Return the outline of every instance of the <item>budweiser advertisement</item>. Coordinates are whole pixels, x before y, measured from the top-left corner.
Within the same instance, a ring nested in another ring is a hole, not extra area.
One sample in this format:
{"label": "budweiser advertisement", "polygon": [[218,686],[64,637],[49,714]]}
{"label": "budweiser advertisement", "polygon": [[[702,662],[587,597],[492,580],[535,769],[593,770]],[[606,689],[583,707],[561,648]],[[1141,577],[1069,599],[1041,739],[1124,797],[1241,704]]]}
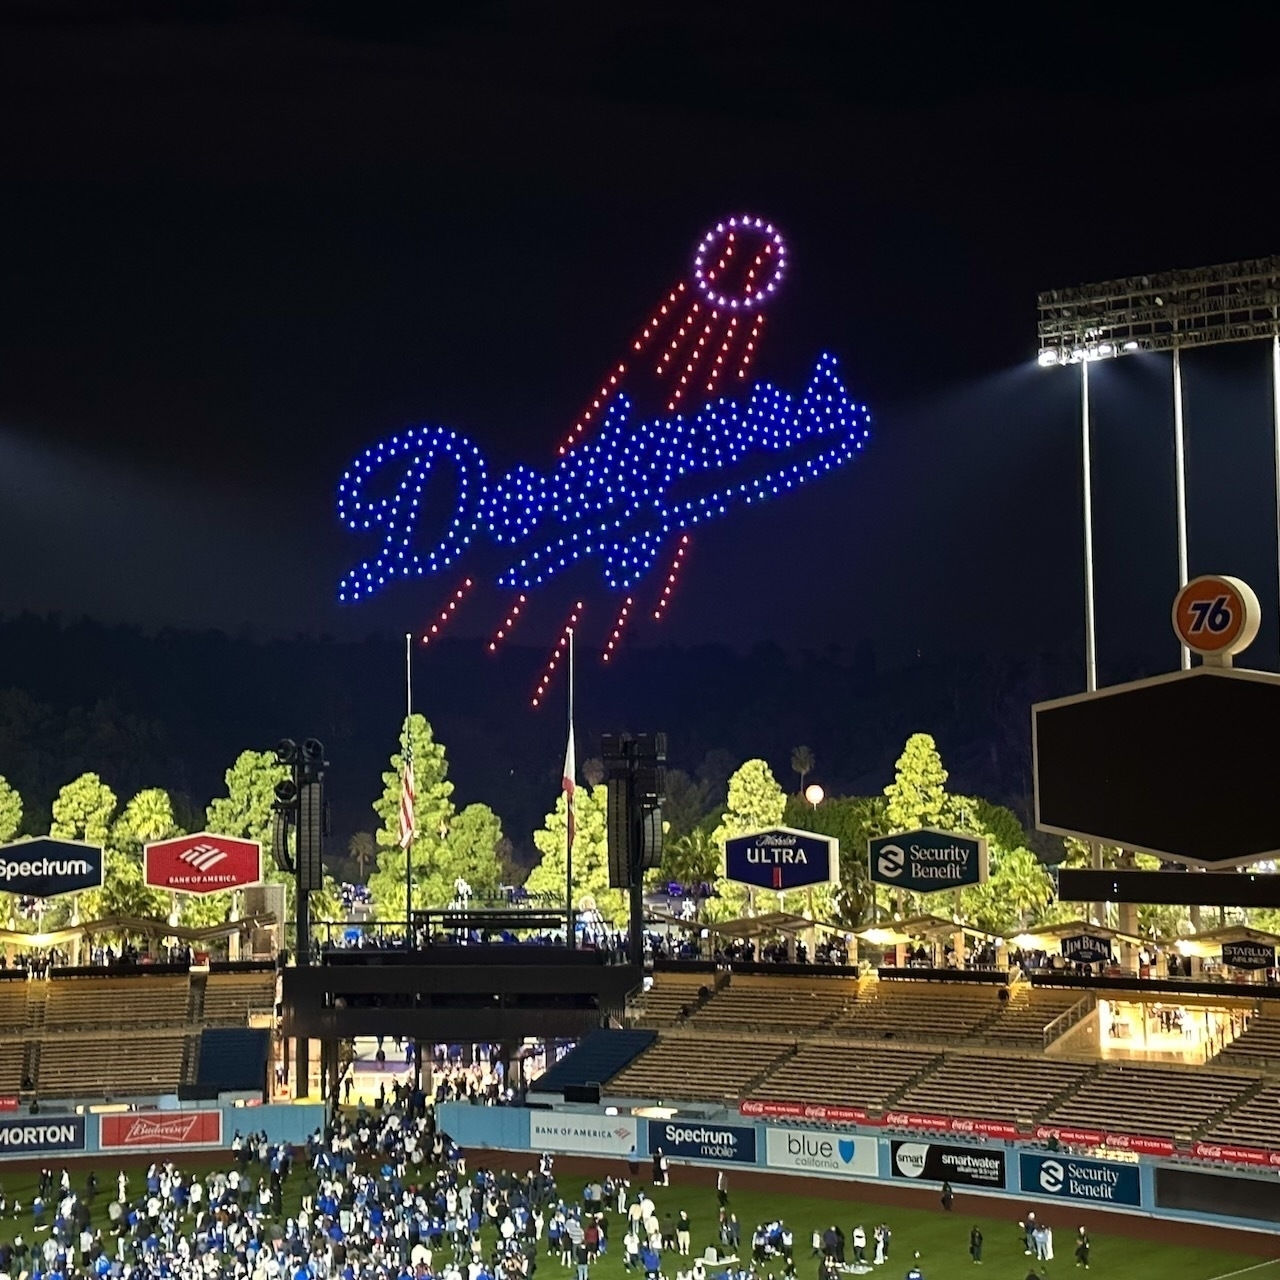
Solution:
{"label": "budweiser advertisement", "polygon": [[105,1149],[149,1149],[224,1145],[221,1109],[194,1111],[107,1114],[100,1116],[100,1148]]}
{"label": "budweiser advertisement", "polygon": [[262,875],[260,842],[207,833],[198,833],[150,843],[144,849],[145,884],[155,889],[196,894],[207,894],[260,884]]}

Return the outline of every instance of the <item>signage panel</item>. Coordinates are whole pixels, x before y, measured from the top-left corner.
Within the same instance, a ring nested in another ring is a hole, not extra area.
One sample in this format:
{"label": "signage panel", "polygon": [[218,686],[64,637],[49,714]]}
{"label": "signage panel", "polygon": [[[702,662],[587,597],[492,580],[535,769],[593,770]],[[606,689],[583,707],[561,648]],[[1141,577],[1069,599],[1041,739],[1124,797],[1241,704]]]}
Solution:
{"label": "signage panel", "polygon": [[138,1149],[221,1146],[223,1137],[221,1109],[214,1110],[105,1114],[100,1116],[100,1146],[104,1149]]}
{"label": "signage panel", "polygon": [[572,1113],[540,1112],[530,1113],[530,1147],[535,1150],[557,1152],[629,1156],[637,1147],[638,1123],[634,1118]]}
{"label": "signage panel", "polygon": [[1137,1164],[1080,1159],[1057,1153],[1051,1155],[1021,1152],[1019,1157],[1020,1185],[1024,1193],[1059,1197],[1078,1201],[1133,1206],[1138,1206],[1141,1202],[1139,1169]]}
{"label": "signage panel", "polygon": [[988,852],[986,839],[932,829],[920,829],[869,840],[870,878],[875,883],[921,893],[960,888],[987,882],[988,874]]}
{"label": "signage panel", "polygon": [[0,890],[37,898],[49,898],[103,886],[103,847],[84,842],[37,836],[0,846]]}
{"label": "signage panel", "polygon": [[915,1179],[1002,1190],[1006,1184],[1005,1150],[917,1141],[892,1141],[891,1146],[891,1171],[894,1178]]}
{"label": "signage panel", "polygon": [[839,881],[838,840],[832,837],[785,827],[778,827],[728,839],[725,843],[725,877],[739,883],[781,892]]}
{"label": "signage panel", "polygon": [[262,877],[262,848],[259,842],[203,832],[150,843],[144,847],[144,878],[147,886],[161,890],[202,895],[260,884]]}
{"label": "signage panel", "polygon": [[1061,952],[1064,958],[1076,963],[1106,963],[1112,960],[1111,940],[1104,936],[1085,933],[1062,937],[1060,944]]}
{"label": "signage panel", "polygon": [[86,1143],[85,1117],[80,1115],[59,1116],[25,1116],[0,1119],[0,1150],[7,1154],[36,1154],[50,1152],[85,1151]]}
{"label": "signage panel", "polygon": [[766,1131],[766,1163],[769,1167],[795,1170],[828,1175],[873,1178],[878,1176],[878,1143],[874,1137],[854,1136],[810,1130],[789,1129],[771,1126]]}
{"label": "signage panel", "polygon": [[659,1151],[671,1158],[718,1161],[752,1164],[756,1163],[756,1132],[754,1127],[686,1120],[649,1121],[648,1140],[650,1155]]}
{"label": "signage panel", "polygon": [[1246,941],[1224,942],[1221,949],[1221,958],[1224,965],[1236,968],[1255,970],[1274,968],[1276,963],[1276,952],[1274,946],[1269,946],[1256,942]]}

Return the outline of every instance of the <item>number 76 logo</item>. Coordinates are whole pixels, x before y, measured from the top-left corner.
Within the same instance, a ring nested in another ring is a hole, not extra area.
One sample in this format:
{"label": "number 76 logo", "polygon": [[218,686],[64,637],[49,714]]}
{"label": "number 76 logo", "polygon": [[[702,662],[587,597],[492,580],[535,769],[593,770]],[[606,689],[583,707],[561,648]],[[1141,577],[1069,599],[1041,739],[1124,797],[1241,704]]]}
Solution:
{"label": "number 76 logo", "polygon": [[1260,607],[1256,595],[1247,584],[1236,578],[1220,575],[1205,575],[1188,582],[1175,599],[1172,615],[1175,630],[1182,644],[1208,658],[1223,659],[1244,649],[1256,636],[1260,618]]}

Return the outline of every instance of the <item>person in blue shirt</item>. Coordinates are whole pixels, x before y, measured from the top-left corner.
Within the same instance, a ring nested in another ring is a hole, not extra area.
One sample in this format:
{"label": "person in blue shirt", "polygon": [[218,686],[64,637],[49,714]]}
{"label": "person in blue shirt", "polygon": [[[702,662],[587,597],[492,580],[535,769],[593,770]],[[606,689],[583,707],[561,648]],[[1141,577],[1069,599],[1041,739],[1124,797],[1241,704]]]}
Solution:
{"label": "person in blue shirt", "polygon": [[918,1264],[914,1263],[906,1274],[906,1280],[923,1280],[923,1274]]}

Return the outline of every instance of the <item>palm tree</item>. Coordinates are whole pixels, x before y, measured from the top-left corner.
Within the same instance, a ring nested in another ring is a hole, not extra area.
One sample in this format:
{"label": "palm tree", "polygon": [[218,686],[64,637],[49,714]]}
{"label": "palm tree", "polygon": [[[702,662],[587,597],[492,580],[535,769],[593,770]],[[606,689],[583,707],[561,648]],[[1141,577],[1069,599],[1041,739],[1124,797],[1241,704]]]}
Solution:
{"label": "palm tree", "polygon": [[791,769],[800,776],[800,783],[799,794],[803,794],[805,779],[815,766],[815,759],[812,750],[806,745],[801,745],[794,748],[791,754]]}
{"label": "palm tree", "polygon": [[365,881],[367,865],[376,857],[376,846],[373,834],[365,831],[353,833],[348,843],[348,855],[356,862],[361,882]]}

